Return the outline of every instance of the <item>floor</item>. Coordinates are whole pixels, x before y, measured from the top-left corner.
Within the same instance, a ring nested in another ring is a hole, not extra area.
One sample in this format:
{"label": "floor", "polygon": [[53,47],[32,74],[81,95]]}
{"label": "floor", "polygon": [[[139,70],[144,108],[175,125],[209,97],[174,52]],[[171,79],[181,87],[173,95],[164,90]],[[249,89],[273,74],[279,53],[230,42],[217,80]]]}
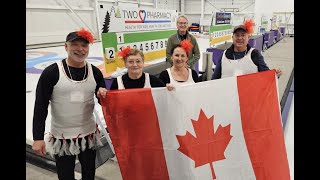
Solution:
{"label": "floor", "polygon": [[[95,180],[122,180],[120,170],[117,162],[114,161],[110,159],[103,165],[96,169],[96,173]],[[58,180],[57,175],[55,172],[47,170],[26,162],[26,179],[29,180]],[[81,176],[79,173],[75,172],[75,178],[80,180]]]}
{"label": "floor", "polygon": [[[36,84],[42,70],[43,69],[52,63],[67,56],[63,46],[55,47],[37,49],[27,50],[26,53],[26,117],[26,144],[32,144],[32,119]],[[282,68],[283,74],[278,82],[279,90],[279,97],[282,97],[284,93],[294,66],[294,37],[286,37],[271,47],[263,53],[266,62],[271,69],[278,68]],[[294,152],[293,147],[293,140],[294,138],[293,133],[294,119],[293,115],[294,111],[293,101],[292,101],[285,130],[285,138],[292,180],[293,180],[293,174],[294,160],[293,156]],[[97,168],[96,173],[96,180],[120,180],[122,179],[119,167],[115,160],[109,159],[104,164]],[[56,173],[39,167],[26,162],[26,179],[31,180],[52,180],[57,179]],[[103,70],[103,64],[101,48],[101,42],[93,44],[90,48],[90,51],[88,61],[94,64]],[[207,50],[205,49],[209,46],[208,39],[204,38],[197,38],[201,54]],[[76,172],[76,178],[80,180],[81,176]],[[153,63],[163,61],[165,60],[158,60]],[[50,120],[49,118],[46,124],[49,124]],[[49,125],[45,128],[48,129]],[[201,69],[201,64],[199,66]]]}

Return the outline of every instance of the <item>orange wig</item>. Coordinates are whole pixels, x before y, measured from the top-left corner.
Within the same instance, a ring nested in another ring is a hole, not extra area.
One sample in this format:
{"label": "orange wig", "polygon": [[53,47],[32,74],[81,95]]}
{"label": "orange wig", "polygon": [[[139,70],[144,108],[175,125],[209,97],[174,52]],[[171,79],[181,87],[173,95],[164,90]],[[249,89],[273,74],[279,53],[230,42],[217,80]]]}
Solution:
{"label": "orange wig", "polygon": [[180,45],[186,52],[188,56],[190,52],[193,46],[193,45],[189,40],[185,39],[186,40],[182,40],[180,43]]}
{"label": "orange wig", "polygon": [[253,28],[255,25],[254,21],[251,19],[247,19],[249,20],[246,20],[243,24],[247,30],[248,33],[251,34],[254,32],[254,28]]}

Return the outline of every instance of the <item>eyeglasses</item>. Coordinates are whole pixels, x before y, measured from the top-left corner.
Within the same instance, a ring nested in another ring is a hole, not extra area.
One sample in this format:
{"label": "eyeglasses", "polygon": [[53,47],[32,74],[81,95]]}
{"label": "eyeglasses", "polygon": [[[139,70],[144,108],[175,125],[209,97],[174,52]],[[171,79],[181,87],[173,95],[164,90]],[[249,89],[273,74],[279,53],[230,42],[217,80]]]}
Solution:
{"label": "eyeglasses", "polygon": [[179,25],[187,25],[189,23],[187,22],[178,22]]}

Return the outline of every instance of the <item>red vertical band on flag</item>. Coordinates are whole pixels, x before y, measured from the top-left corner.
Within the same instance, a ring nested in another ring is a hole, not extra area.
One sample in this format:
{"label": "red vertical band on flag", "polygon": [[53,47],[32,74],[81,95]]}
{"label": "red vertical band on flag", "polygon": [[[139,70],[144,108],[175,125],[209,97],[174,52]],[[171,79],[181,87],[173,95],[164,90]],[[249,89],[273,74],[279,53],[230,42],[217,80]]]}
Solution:
{"label": "red vertical band on flag", "polygon": [[290,179],[288,162],[284,140],[284,135],[281,120],[279,105],[276,82],[275,71],[273,70],[263,72],[245,75],[237,77],[237,82],[239,98],[241,117],[243,131],[249,155],[257,180],[288,180]]}
{"label": "red vertical band on flag", "polygon": [[[149,179],[165,180],[169,179],[165,158],[157,114],[155,106],[150,89],[141,88],[143,89],[131,89],[115,91],[108,91],[106,99],[102,100],[102,109],[110,135],[116,154],[123,180],[151,180]],[[146,107],[146,103],[148,108],[146,109],[141,107]]]}

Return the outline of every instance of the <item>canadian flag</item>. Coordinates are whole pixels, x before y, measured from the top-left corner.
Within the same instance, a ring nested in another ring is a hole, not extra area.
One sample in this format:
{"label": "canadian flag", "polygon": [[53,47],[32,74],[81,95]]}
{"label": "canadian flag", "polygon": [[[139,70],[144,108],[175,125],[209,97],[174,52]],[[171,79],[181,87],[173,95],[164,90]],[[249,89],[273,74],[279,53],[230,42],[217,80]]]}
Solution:
{"label": "canadian flag", "polygon": [[281,118],[276,75],[274,70],[262,72],[210,81],[179,87],[170,92],[165,88],[141,89],[131,89],[115,91],[108,91],[106,99],[102,101],[102,108],[116,154],[123,180],[210,180],[214,179],[221,180],[290,180],[289,170]]}

